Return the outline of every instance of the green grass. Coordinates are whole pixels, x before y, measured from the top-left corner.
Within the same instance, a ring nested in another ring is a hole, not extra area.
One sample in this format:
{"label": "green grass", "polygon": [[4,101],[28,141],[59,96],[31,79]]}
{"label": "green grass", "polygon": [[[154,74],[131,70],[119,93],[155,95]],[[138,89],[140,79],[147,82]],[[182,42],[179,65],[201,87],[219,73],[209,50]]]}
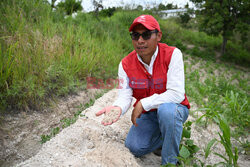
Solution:
{"label": "green grass", "polygon": [[[0,19],[3,26],[1,26],[0,69],[0,105],[2,110],[7,109],[20,109],[39,108],[46,104],[47,97],[59,96],[63,96],[73,92],[84,83],[86,76],[99,77],[104,79],[117,77],[117,69],[119,61],[132,49],[129,43],[129,35],[125,37],[126,33],[117,33],[124,29],[123,25],[118,25],[113,21],[108,19],[98,22],[91,14],[81,14],[75,19],[70,18],[54,20],[56,16],[61,14],[56,12],[51,12],[50,7],[39,1],[32,3],[26,0],[18,1],[13,0],[6,4],[1,3],[1,15],[8,16]],[[39,9],[33,7],[39,5]],[[120,16],[114,16],[114,21],[115,19]]]}
{"label": "green grass", "polygon": [[189,63],[186,62],[187,65],[186,70],[186,88],[187,94],[192,99],[189,101],[195,101],[200,108],[206,108],[206,112],[212,111],[216,111],[221,114],[223,114],[231,125],[238,126],[238,128],[243,129],[242,134],[244,133],[244,129],[249,129],[249,123],[250,117],[248,113],[249,109],[249,85],[247,84],[249,80],[249,71],[243,75],[239,75],[243,72],[240,70],[230,67],[224,65],[216,64],[211,61],[201,61],[197,58],[193,58]]}
{"label": "green grass", "polygon": [[[13,109],[38,109],[48,104],[48,97],[53,97],[64,96],[70,93],[76,92],[80,87],[84,88],[85,78],[89,76],[103,79],[116,78],[118,65],[121,59],[129,53],[133,49],[128,31],[130,25],[134,18],[142,14],[142,11],[133,11],[119,10],[111,17],[101,17],[99,22],[92,14],[84,13],[79,13],[75,19],[69,17],[65,19],[62,11],[51,11],[50,6],[42,1],[15,0],[0,2],[1,15],[6,17],[0,17],[2,25],[0,28],[0,79],[0,110]],[[170,45],[173,45],[192,55],[213,60],[215,56],[215,50],[219,49],[221,41],[221,37],[211,37],[201,32],[184,29],[172,20],[161,20],[156,14],[155,17],[159,20],[163,34],[162,42],[166,42]],[[238,45],[233,45],[233,52],[227,55],[234,60],[239,62],[248,58],[249,53]],[[187,49],[187,44],[192,44],[196,46],[194,49]],[[144,14],[152,14],[152,11],[143,11]],[[236,59],[233,55],[235,52],[240,53]],[[201,51],[200,46],[206,49]],[[228,41],[230,47],[232,42]]]}

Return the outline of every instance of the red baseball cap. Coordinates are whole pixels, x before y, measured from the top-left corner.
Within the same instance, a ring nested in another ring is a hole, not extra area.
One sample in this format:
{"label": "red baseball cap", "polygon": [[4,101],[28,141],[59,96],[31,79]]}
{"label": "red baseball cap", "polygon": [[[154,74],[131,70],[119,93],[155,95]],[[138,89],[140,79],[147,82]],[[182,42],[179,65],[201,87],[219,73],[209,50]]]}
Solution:
{"label": "red baseball cap", "polygon": [[159,32],[161,31],[160,28],[159,24],[155,18],[153,16],[149,15],[142,15],[138,17],[134,20],[129,29],[129,32],[131,32],[136,25],[141,24],[149,30],[155,30],[155,29],[159,31]]}

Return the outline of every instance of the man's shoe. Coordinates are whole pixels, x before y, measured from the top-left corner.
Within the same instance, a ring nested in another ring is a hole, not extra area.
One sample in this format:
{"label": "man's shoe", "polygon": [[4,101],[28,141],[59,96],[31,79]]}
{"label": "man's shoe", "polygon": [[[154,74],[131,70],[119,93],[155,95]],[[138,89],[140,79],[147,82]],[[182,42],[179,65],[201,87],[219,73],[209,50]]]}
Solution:
{"label": "man's shoe", "polygon": [[161,156],[162,147],[161,149],[161,147],[152,152],[156,155],[159,156]]}

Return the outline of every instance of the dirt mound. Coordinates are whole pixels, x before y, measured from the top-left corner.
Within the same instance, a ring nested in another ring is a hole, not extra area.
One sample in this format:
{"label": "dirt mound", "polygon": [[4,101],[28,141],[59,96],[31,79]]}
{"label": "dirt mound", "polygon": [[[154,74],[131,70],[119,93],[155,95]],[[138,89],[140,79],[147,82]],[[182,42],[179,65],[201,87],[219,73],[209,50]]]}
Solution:
{"label": "dirt mound", "polygon": [[145,158],[135,158],[124,145],[126,135],[131,125],[130,116],[131,111],[129,111],[116,123],[110,126],[102,126],[100,123],[104,116],[96,117],[94,113],[100,110],[107,105],[111,105],[115,98],[118,91],[112,90],[97,100],[93,106],[83,111],[81,116],[76,123],[67,128],[62,131],[55,137],[43,145],[42,149],[33,157],[17,165],[18,166],[75,166],[73,167],[82,166],[99,166],[103,167],[131,166],[135,167],[138,166],[150,166],[154,165],[159,166],[161,161],[159,157],[157,157],[152,154],[147,155],[147,160],[142,160]]}

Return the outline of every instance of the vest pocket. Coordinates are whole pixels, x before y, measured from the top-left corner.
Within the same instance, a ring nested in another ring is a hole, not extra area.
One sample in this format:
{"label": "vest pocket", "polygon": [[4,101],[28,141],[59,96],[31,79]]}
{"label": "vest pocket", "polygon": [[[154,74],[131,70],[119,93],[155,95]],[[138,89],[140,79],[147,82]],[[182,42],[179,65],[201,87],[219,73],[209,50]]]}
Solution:
{"label": "vest pocket", "polygon": [[152,82],[154,83],[154,88],[153,86],[154,92],[159,94],[165,92],[166,90],[166,81],[165,81],[162,79],[156,79]]}

